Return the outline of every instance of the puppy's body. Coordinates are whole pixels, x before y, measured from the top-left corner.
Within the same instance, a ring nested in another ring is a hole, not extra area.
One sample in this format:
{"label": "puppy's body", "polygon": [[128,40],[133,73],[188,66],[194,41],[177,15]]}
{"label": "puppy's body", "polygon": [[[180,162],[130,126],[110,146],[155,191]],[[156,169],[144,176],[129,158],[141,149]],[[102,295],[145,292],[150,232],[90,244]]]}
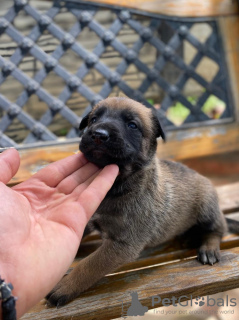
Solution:
{"label": "puppy's body", "polygon": [[164,134],[158,120],[151,110],[132,100],[124,98],[108,98],[98,104],[88,116],[82,120],[81,128],[88,127],[82,138],[80,149],[90,161],[102,166],[115,162],[120,167],[120,174],[87,226],[89,230],[97,229],[101,232],[103,239],[102,246],[92,254],[79,263],[77,267],[57,285],[47,297],[51,304],[62,305],[76,297],[105,275],[112,272],[123,264],[135,260],[146,246],[155,246],[187,231],[192,227],[196,227],[201,239],[201,244],[198,251],[198,259],[203,263],[213,264],[219,260],[219,248],[221,238],[226,229],[226,224],[222,213],[219,208],[216,192],[209,180],[181,164],[170,161],[158,160],[156,156],[157,137]]}
{"label": "puppy's body", "polygon": [[[181,234],[196,224],[198,225],[202,224],[205,229],[215,228],[221,235],[224,231],[223,224],[223,216],[219,210],[216,192],[209,181],[192,170],[178,163],[167,161],[159,160],[155,157],[150,164],[146,166],[143,170],[131,175],[127,180],[127,193],[121,192],[121,185],[119,183],[117,192],[114,187],[102,203],[94,215],[89,224],[91,229],[98,229],[101,233],[103,238],[115,241],[128,243],[138,245],[141,251],[146,246],[154,246],[171,239],[176,236]],[[136,255],[138,255],[136,248],[134,248]]]}

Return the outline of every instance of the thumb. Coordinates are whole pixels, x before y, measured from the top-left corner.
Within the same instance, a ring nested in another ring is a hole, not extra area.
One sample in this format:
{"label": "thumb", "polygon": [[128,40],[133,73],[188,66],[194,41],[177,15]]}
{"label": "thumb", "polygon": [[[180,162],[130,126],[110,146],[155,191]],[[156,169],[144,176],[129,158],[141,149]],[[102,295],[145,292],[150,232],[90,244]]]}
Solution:
{"label": "thumb", "polygon": [[5,151],[1,154],[0,155],[0,181],[4,183],[5,184],[7,184],[16,173],[18,171],[20,164],[20,157],[18,151],[15,149],[12,148]]}

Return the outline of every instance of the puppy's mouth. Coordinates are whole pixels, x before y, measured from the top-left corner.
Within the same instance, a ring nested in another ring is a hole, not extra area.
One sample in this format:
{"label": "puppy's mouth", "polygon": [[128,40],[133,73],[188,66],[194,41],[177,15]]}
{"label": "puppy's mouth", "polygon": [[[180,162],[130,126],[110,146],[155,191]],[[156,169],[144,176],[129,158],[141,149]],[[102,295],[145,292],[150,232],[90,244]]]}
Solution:
{"label": "puppy's mouth", "polygon": [[129,146],[125,145],[121,146],[114,145],[110,143],[99,143],[96,141],[87,141],[89,139],[84,140],[83,137],[80,144],[80,149],[87,159],[91,162],[92,162],[101,167],[103,167],[109,164],[116,164],[120,166],[125,165],[125,163],[129,163],[132,157],[130,154],[129,150]]}
{"label": "puppy's mouth", "polygon": [[111,154],[105,146],[99,145],[95,145],[97,146],[92,146],[85,149],[83,147],[84,152],[86,156],[90,156],[94,159],[104,159],[104,158],[112,156]]}

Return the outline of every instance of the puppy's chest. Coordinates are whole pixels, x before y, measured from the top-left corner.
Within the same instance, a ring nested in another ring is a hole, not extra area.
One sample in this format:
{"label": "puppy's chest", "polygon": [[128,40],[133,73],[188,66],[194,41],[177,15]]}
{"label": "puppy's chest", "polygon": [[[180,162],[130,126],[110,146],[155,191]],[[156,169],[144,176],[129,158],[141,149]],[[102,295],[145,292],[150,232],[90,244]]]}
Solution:
{"label": "puppy's chest", "polygon": [[89,223],[91,228],[95,230],[95,229],[102,233],[102,237],[107,238],[107,237],[121,239],[125,238],[126,233],[131,229],[134,229],[138,219],[142,216],[144,211],[141,205],[135,205],[134,197],[130,196],[125,196],[112,199],[105,199],[95,213],[91,219]]}
{"label": "puppy's chest", "polygon": [[104,200],[100,206],[97,211],[91,219],[89,225],[92,230],[98,230],[101,234],[103,238],[109,238],[117,240],[127,241],[128,237],[138,233],[141,235],[145,233],[146,229],[154,230],[158,228],[158,225],[156,216],[155,211],[159,211],[153,205],[153,201],[148,201],[144,197],[136,195],[132,196],[133,195],[128,196],[128,197],[124,195],[124,197],[119,197],[113,201],[109,200]]}
{"label": "puppy's chest", "polygon": [[103,239],[104,238],[119,238],[119,239],[123,237],[127,229],[127,224],[124,217],[122,215],[118,215],[118,216],[112,212],[112,215],[107,214],[100,214],[96,212],[89,222],[89,225],[92,230],[96,230],[100,232]]}

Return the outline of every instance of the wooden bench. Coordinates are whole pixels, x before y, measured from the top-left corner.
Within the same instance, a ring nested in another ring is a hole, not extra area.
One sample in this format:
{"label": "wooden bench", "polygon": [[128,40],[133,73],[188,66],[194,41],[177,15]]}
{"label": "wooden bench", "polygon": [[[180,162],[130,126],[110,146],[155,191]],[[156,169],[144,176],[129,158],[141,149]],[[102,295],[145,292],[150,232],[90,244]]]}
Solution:
{"label": "wooden bench", "polygon": [[[152,306],[152,296],[160,296],[161,300],[165,298],[187,296],[182,301],[188,298],[213,294],[239,287],[239,235],[229,234],[222,239],[222,260],[214,266],[203,266],[195,258],[196,252],[184,246],[182,241],[178,239],[155,248],[144,250],[138,260],[122,267],[113,274],[107,276],[77,299],[64,307],[59,309],[46,307],[45,302],[41,302],[26,314],[21,319],[70,319],[100,319],[113,319],[122,315],[122,301],[124,306],[128,306],[131,300],[130,293],[136,291],[142,304],[150,309],[162,306],[162,302]],[[228,152],[239,152],[239,98],[238,94],[239,84],[239,20],[237,3],[227,0],[214,0],[202,2],[194,1],[142,1],[106,0],[97,2],[114,7],[127,7],[157,14],[181,16],[216,16],[219,22],[224,44],[229,71],[235,109],[235,120],[215,126],[205,126],[173,131],[169,131],[167,144],[159,143],[157,152],[159,157],[172,159],[184,162],[193,168],[197,168],[203,173],[212,173],[211,163],[219,165],[219,169],[215,173],[222,185],[217,187],[221,208],[227,216],[239,220],[239,182],[230,183],[230,178],[222,174],[222,168],[226,168],[230,162],[230,173],[233,174],[233,166],[227,157]],[[56,145],[46,143],[43,147],[34,146],[30,148],[25,146],[18,148],[21,155],[21,167],[18,173],[9,184],[11,186],[25,180],[41,168],[49,163],[65,157],[78,151],[78,139],[70,143],[66,142]],[[74,267],[77,262],[100,246],[101,241],[98,235],[93,234],[88,236],[83,240],[76,258],[71,267]],[[214,155],[214,158],[199,158]],[[207,172],[201,166],[209,168]]]}

